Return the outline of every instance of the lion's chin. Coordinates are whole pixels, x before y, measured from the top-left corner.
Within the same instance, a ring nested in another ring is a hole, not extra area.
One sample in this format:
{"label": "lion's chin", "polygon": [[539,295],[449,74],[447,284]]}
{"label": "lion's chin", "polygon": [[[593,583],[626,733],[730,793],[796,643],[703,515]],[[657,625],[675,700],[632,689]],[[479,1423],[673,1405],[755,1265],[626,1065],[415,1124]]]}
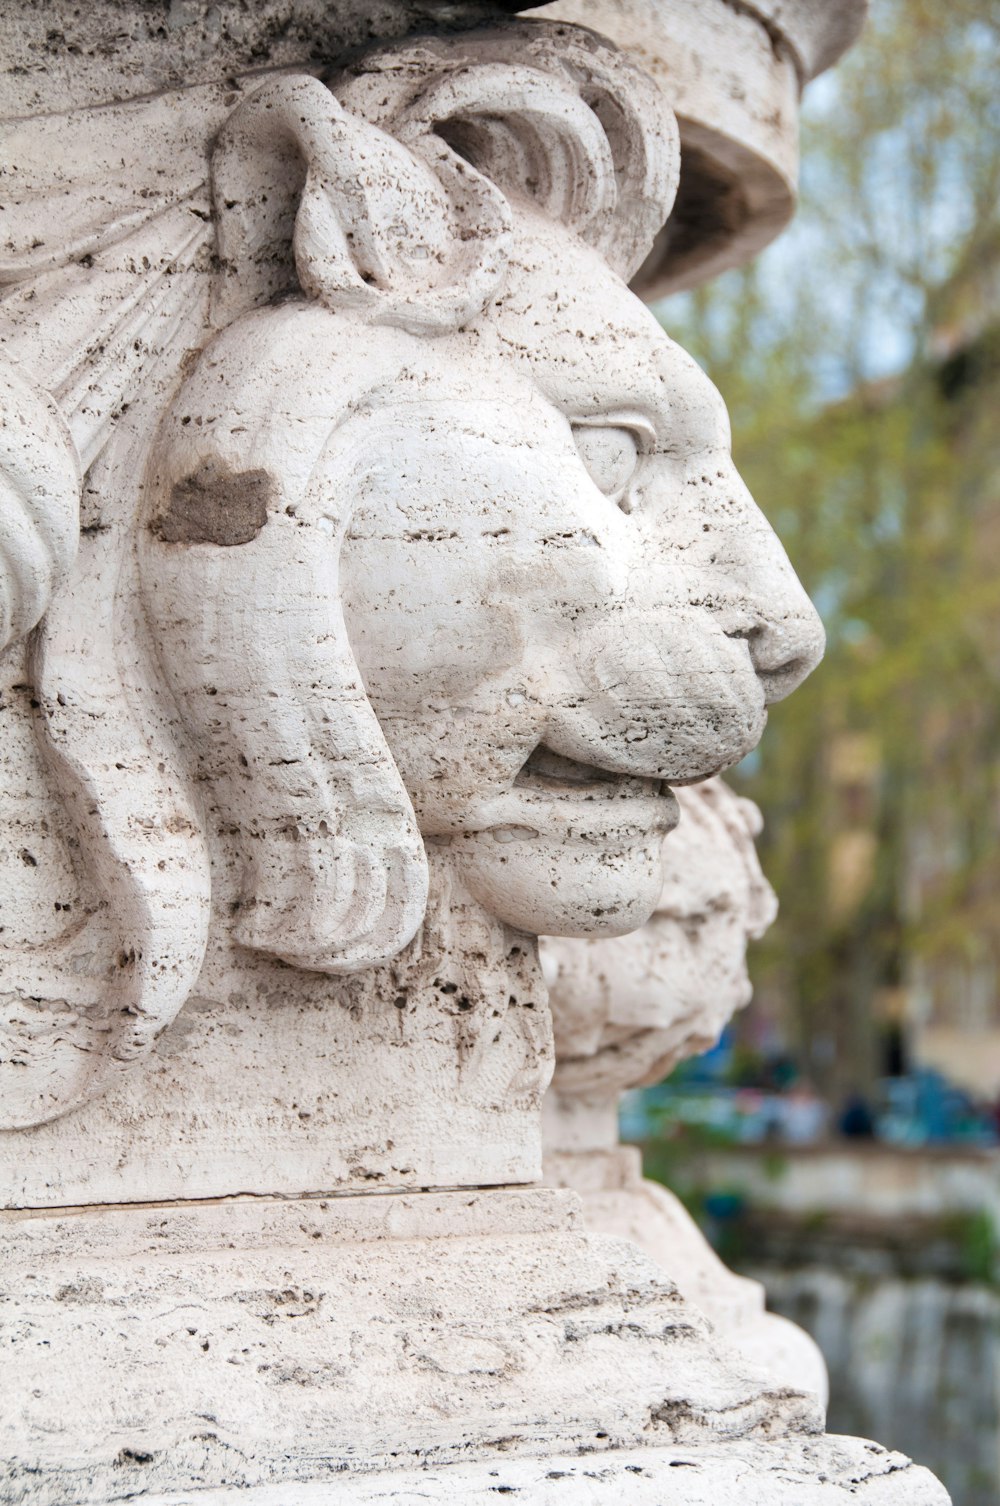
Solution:
{"label": "lion's chin", "polygon": [[643,925],[655,910],[662,887],[661,832],[618,851],[576,842],[557,843],[528,828],[506,828],[499,842],[494,831],[471,834],[451,845],[452,855],[471,894],[492,914],[514,928],[530,933],[584,937],[604,937],[625,934]]}

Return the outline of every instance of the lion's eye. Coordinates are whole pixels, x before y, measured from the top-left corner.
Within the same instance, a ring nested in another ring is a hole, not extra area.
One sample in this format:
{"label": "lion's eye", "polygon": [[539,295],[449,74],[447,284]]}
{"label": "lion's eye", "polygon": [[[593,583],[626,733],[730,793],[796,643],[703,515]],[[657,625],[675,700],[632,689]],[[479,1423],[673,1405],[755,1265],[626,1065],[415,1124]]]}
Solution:
{"label": "lion's eye", "polygon": [[617,500],[632,477],[639,459],[639,449],[636,437],[632,431],[618,424],[573,424],[573,435],[580,456],[593,481],[606,496]]}

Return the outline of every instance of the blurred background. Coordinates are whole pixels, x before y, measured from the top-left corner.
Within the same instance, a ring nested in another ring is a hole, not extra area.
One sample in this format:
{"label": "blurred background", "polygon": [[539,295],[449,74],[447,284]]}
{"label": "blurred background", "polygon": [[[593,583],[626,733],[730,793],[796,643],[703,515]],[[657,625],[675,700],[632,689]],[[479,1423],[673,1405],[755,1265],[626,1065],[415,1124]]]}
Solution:
{"label": "blurred background", "polygon": [[753,267],[657,306],[664,326],[707,368],[731,408],[736,460],[826,620],[826,663],[773,717],[761,748],[728,777],[765,815],[760,858],[781,900],[780,918],[751,956],[756,998],[712,1053],[624,1103],[623,1133],[644,1144],[646,1170],[679,1190],[729,1263],[765,1281],[772,1306],[804,1325],[821,1344],[831,1371],[830,1430],[870,1435],[934,1468],[960,1506],[996,1506],[1000,1498],[1000,400],[1000,4],[982,0],[875,0],[862,42],[810,90],[804,107],[801,205],[795,223]]}

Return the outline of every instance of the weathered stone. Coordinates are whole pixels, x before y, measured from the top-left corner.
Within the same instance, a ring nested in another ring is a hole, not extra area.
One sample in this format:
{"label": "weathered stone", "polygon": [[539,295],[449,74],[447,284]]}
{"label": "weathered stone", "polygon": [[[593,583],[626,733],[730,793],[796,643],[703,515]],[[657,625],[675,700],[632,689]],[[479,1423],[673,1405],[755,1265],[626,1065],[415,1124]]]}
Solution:
{"label": "weathered stone", "polygon": [[798,177],[798,107],[803,85],[832,64],[856,38],[866,13],[867,0],[737,0],[558,0],[538,13],[594,28],[626,50],[656,79],[677,116],[682,145],[682,169],[677,204],[632,285],[651,300],[694,285],[751,259],[782,231],[794,210]]}
{"label": "weathered stone", "polygon": [[584,1475],[555,1461],[594,1454],[619,1500],[623,1480],[669,1481],[675,1501],[795,1480],[798,1500],[824,1502],[841,1482],[871,1500],[939,1501],[928,1478],[872,1446],[821,1439],[815,1400],[742,1365],[640,1250],[577,1230],[573,1200],[554,1190],[517,1191],[540,1171],[540,1101],[552,1067],[551,1021],[537,960],[536,933],[618,934],[644,921],[660,895],[660,845],[678,810],[669,784],[705,778],[754,746],[767,712],[818,660],[823,631],[779,544],[734,471],[722,400],[626,288],[672,211],[679,178],[679,130],[663,91],[600,37],[562,24],[511,22],[468,31],[478,6],[423,4],[128,5],[16,7],[18,42],[5,105],[8,181],[0,334],[13,397],[0,584],[7,641],[0,667],[0,870],[2,1185],[15,1357],[4,1444],[7,1498],[56,1504],[321,1490],[337,1500],[406,1499],[410,1470],[441,1500],[493,1495],[511,1454],[527,1499],[571,1499]]}
{"label": "weathered stone", "polygon": [[[331,1175],[332,1144],[313,1140],[321,1164],[267,1190],[508,1180],[537,1168],[538,1140],[518,1141],[549,1070],[548,1029],[526,942],[503,931],[620,932],[644,920],[659,893],[659,845],[677,810],[666,781],[698,778],[743,755],[761,733],[767,702],[786,693],[819,657],[822,630],[777,541],[732,468],[724,410],[707,381],[623,285],[671,207],[678,171],[674,120],[651,84],[595,37],[539,24],[449,40],[432,38],[363,57],[330,90],[313,77],[284,75],[224,100],[205,94],[206,122],[231,113],[208,140],[221,258],[189,254],[188,276],[166,295],[192,304],[148,362],[150,386],[109,429],[92,393],[69,414],[79,448],[102,444],[87,487],[103,509],[34,645],[31,681],[38,704],[38,752],[76,829],[71,856],[79,874],[66,935],[38,948],[15,910],[6,934],[9,1059],[4,1074],[7,1123],[29,1127],[103,1093],[151,1049],[188,998],[282,1000],[289,1060],[300,1061],[294,1103],[333,1104],[348,1168]],[[193,477],[268,475],[266,524],[239,548],[163,541],[163,525]],[[191,1096],[199,1068],[188,1063],[180,1091],[212,1161],[218,1140],[239,1147],[218,1073],[242,1077],[247,1042],[238,1021],[212,1040],[205,1096]],[[13,303],[10,344],[43,360],[42,334],[120,287],[73,263],[67,304]],[[49,1200],[33,1168],[71,1167],[57,1196],[75,1201],[74,1123],[16,1145],[14,1201]],[[100,227],[122,272],[134,266],[134,237],[173,235],[171,214],[153,197],[148,221]],[[295,1039],[300,1017],[329,1001],[342,1021],[326,1053]],[[235,1185],[199,1182],[204,1196],[258,1185],[257,1136]],[[175,117],[165,96],[154,121],[193,144],[191,111]],[[115,1158],[115,1200],[129,1200],[133,1160]],[[184,1152],[164,1168],[175,1189],[193,1174]],[[435,855],[436,889],[428,923],[426,841]],[[187,236],[208,241],[213,221],[199,211]],[[151,1196],[170,1194],[144,1164],[140,1184]],[[453,1173],[436,1123],[452,1122]],[[74,628],[85,605],[95,628],[81,641]],[[410,1102],[436,1083],[434,1112]],[[161,1090],[142,1090],[150,1121]],[[135,271],[119,284],[133,303]]]}
{"label": "weathered stone", "polygon": [[205,543],[228,547],[249,543],[256,538],[267,522],[267,505],[275,491],[274,482],[267,472],[260,469],[233,473],[207,462],[187,477],[175,483],[171,489],[165,508],[152,519],[149,527],[156,537],[167,543],[195,544]]}
{"label": "weathered stone", "polygon": [[286,1201],[242,1198],[213,1204],[5,1216],[5,1275],[18,1289],[17,1339],[4,1374],[15,1402],[3,1419],[3,1499],[21,1499],[27,1481],[36,1506],[65,1506],[135,1497],[169,1502],[385,1501],[486,1499],[504,1484],[532,1503],[550,1501],[645,1500],[653,1482],[680,1503],[780,1501],[824,1504],[847,1490],[866,1506],[907,1500],[943,1506],[946,1498],[925,1473],[870,1443],[821,1437],[817,1402],[752,1372],[712,1338],[704,1321],[656,1266],[627,1242],[581,1232],[570,1193],[510,1191]]}

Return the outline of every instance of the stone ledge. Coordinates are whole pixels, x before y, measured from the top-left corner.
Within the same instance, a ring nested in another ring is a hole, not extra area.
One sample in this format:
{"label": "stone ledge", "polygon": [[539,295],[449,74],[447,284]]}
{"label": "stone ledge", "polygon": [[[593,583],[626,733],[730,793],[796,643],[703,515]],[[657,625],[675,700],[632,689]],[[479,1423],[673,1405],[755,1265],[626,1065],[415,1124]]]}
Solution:
{"label": "stone ledge", "polygon": [[403,1198],[359,1198],[278,1205],[270,1202],[16,1218],[5,1265],[17,1302],[0,1335],[7,1348],[5,1386],[16,1400],[0,1422],[0,1500],[20,1499],[29,1485],[33,1506],[89,1506],[136,1494],[275,1486],[287,1494],[309,1481],[344,1488],[381,1472],[429,1467],[439,1472],[474,1459],[481,1474],[517,1459],[663,1446],[690,1448],[747,1440],[816,1439],[823,1420],[815,1398],[780,1385],[736,1357],[655,1263],[624,1241],[573,1229],[574,1196],[543,1190]]}
{"label": "stone ledge", "polygon": [[714,1450],[641,1449],[600,1455],[563,1455],[401,1472],[397,1475],[244,1490],[219,1490],[143,1497],[146,1506],[437,1506],[495,1506],[499,1500],[522,1506],[702,1506],[842,1506],[846,1493],[856,1506],[948,1506],[948,1495],[927,1471],[902,1456],[861,1440],[833,1437],[781,1445],[741,1444]]}
{"label": "stone ledge", "polygon": [[68,1257],[113,1259],[153,1254],[158,1258],[192,1252],[281,1249],[290,1238],[298,1245],[306,1238],[337,1243],[488,1235],[501,1228],[507,1237],[537,1235],[573,1229],[579,1221],[579,1198],[574,1192],[544,1188],[500,1188],[405,1194],[374,1191],[366,1195],[319,1193],[304,1198],[288,1199],[249,1195],[215,1200],[0,1212],[0,1229],[6,1269],[38,1269],[43,1263],[63,1263]]}
{"label": "stone ledge", "polygon": [[5,7],[5,67],[0,77],[0,118],[81,108],[220,78],[227,73],[334,61],[356,47],[402,36],[419,25],[455,29],[476,25],[502,11],[524,9],[520,0],[381,0],[377,6],[366,0],[255,0],[251,7],[234,0],[181,0],[160,4],[140,4],[133,0],[88,0],[84,6],[65,0],[9,0]]}

